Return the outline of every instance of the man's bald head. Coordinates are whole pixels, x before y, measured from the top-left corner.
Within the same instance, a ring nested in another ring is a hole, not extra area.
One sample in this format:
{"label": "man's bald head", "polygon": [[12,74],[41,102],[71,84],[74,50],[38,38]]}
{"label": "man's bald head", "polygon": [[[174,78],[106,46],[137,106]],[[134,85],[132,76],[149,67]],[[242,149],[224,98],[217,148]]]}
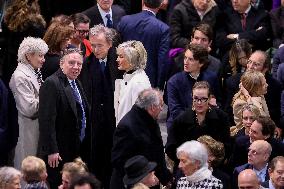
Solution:
{"label": "man's bald head", "polygon": [[238,176],[238,185],[239,189],[259,189],[260,185],[256,174],[252,169],[246,169],[241,172],[240,173]]}

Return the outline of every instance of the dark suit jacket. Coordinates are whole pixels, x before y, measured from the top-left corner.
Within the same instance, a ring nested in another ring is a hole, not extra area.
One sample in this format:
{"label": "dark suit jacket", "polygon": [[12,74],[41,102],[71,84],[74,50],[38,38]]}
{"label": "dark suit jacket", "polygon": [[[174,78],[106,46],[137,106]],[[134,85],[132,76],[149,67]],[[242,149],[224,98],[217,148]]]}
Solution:
{"label": "dark suit jacket", "polygon": [[274,48],[279,48],[279,45],[283,43],[284,43],[284,18],[283,20],[284,14],[284,7],[280,7],[276,9],[275,9],[270,12],[270,16],[272,29],[273,35],[273,44]]}
{"label": "dark suit jacket", "polygon": [[164,152],[163,143],[159,126],[156,121],[150,116],[146,110],[142,109],[135,105],[134,105],[130,111],[122,118],[118,125],[114,134],[114,143],[112,151],[112,159],[113,171],[111,183],[111,189],[120,189],[124,188],[122,183],[122,179],[125,173],[123,168],[126,161],[130,158],[136,155],[143,155],[150,161],[156,162],[157,166],[155,170],[155,174],[163,185],[167,184],[171,179],[171,175],[169,171],[166,166]]}
{"label": "dark suit jacket", "polygon": [[137,40],[142,42],[147,52],[147,65],[145,71],[151,83],[152,87],[158,87],[163,89],[165,80],[166,68],[168,63],[169,39],[169,26],[157,19],[154,14],[148,11],[144,10],[142,12],[132,15],[128,15],[123,17],[118,25],[118,31],[120,32],[123,41],[133,40]]}
{"label": "dark suit jacket", "polygon": [[[90,27],[93,27],[94,25],[103,24],[104,26],[104,23],[99,11],[98,6],[96,3],[94,6],[82,12],[84,14],[89,17],[91,21],[90,23]],[[113,27],[116,28],[121,18],[121,17],[125,15],[125,12],[120,6],[116,5],[112,5],[111,10],[112,8],[112,15]]]}
{"label": "dark suit jacket", "polygon": [[[253,166],[252,165],[247,163],[247,164],[242,165],[235,168],[233,172],[233,179],[232,177],[233,181],[232,182],[233,186],[232,188],[234,189],[238,189],[238,176],[240,172],[246,169],[253,169]],[[271,178],[269,178],[268,167],[266,173],[265,177],[265,181],[267,181]]]}
{"label": "dark suit jacket", "polygon": [[241,17],[239,13],[233,10],[232,7],[228,7],[224,12],[224,14],[221,18],[217,20],[216,42],[216,46],[219,47],[222,51],[226,52],[230,50],[231,46],[235,40],[227,39],[227,34],[239,34],[239,39],[248,39],[249,43],[253,45],[254,49],[259,49],[266,50],[267,47],[269,47],[268,39],[270,38],[269,34],[270,30],[270,26],[269,17],[265,10],[261,9],[258,10],[252,7],[251,8],[246,18],[246,27],[244,31],[242,28],[241,21]]}
{"label": "dark suit jacket", "polygon": [[189,107],[185,112],[180,114],[174,121],[172,126],[168,130],[168,135],[166,147],[166,152],[171,159],[178,163],[176,156],[176,149],[182,144],[187,141],[193,140],[197,140],[197,138],[203,135],[208,135],[217,140],[223,142],[227,151],[230,144],[230,136],[229,129],[230,127],[227,114],[223,111],[217,108],[212,108],[206,112],[205,120],[203,122],[201,126],[197,123],[196,119],[196,115],[194,111]]}
{"label": "dark suit jacket", "polygon": [[[81,112],[80,107],[73,96],[72,89],[67,78],[60,68],[56,73],[46,79],[40,90],[39,99],[39,128],[40,134],[39,139],[38,154],[42,157],[55,153],[59,153],[63,160],[63,163],[72,161],[80,155],[81,146],[82,146],[80,139],[81,123]],[[86,135],[83,142],[87,142],[90,134],[88,131],[89,127],[88,120],[89,122],[89,110],[87,100],[81,85],[79,81],[76,80],[77,86],[80,92],[83,101],[85,105],[85,111],[87,120]],[[90,149],[91,145],[92,144],[88,144]]]}

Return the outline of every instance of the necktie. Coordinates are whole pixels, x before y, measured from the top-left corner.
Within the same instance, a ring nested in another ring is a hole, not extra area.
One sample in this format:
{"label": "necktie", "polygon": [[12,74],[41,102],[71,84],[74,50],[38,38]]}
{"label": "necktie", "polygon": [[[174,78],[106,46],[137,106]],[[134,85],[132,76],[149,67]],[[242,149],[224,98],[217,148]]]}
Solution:
{"label": "necktie", "polygon": [[101,71],[104,72],[105,68],[105,62],[103,61],[100,62]]}
{"label": "necktie", "polygon": [[76,101],[77,102],[80,104],[81,109],[82,113],[82,117],[81,122],[82,120],[82,125],[80,134],[80,138],[81,142],[83,140],[85,136],[86,121],[85,110],[84,112],[83,102],[80,95],[77,87],[76,84],[75,80],[74,79],[71,83],[73,94]]}
{"label": "necktie", "polygon": [[40,87],[43,82],[42,75],[40,70],[35,70],[35,73],[37,77],[37,81],[39,84]]}
{"label": "necktie", "polygon": [[246,28],[246,18],[247,14],[246,13],[242,13],[241,15],[241,19],[242,29],[245,30]]}
{"label": "necktie", "polygon": [[107,24],[105,25],[109,28],[112,28],[113,27],[113,23],[111,19],[109,18],[111,17],[110,14],[108,14],[105,16],[107,19]]}

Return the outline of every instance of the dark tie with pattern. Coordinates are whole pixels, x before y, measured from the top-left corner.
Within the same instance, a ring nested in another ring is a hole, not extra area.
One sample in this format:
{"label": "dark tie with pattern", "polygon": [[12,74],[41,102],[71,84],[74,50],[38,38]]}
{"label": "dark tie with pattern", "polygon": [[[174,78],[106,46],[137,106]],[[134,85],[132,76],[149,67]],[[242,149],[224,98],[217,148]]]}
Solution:
{"label": "dark tie with pattern", "polygon": [[245,30],[246,28],[246,18],[247,14],[246,13],[242,13],[241,15],[241,19],[242,29]]}
{"label": "dark tie with pattern", "polygon": [[106,26],[109,28],[112,28],[113,26],[113,22],[112,22],[110,14],[107,14],[105,17],[107,18],[107,22]]}
{"label": "dark tie with pattern", "polygon": [[82,113],[82,117],[81,122],[82,120],[82,126],[80,135],[80,139],[81,141],[83,140],[85,136],[86,120],[85,112],[82,99],[79,93],[75,80],[74,80],[71,82],[71,86],[75,100],[80,104],[81,109]]}

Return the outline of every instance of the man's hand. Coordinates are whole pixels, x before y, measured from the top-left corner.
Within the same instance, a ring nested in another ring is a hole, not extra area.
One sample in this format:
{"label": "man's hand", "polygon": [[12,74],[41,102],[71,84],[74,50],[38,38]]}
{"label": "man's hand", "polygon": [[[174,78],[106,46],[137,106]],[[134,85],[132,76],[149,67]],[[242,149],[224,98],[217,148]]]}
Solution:
{"label": "man's hand", "polygon": [[48,155],[48,162],[49,166],[53,168],[58,167],[59,163],[59,161],[62,161],[62,159],[59,154],[60,153],[54,153],[56,154],[52,154]]}
{"label": "man's hand", "polygon": [[230,34],[226,36],[228,37],[226,38],[231,39],[238,39],[239,35],[240,34]]}

